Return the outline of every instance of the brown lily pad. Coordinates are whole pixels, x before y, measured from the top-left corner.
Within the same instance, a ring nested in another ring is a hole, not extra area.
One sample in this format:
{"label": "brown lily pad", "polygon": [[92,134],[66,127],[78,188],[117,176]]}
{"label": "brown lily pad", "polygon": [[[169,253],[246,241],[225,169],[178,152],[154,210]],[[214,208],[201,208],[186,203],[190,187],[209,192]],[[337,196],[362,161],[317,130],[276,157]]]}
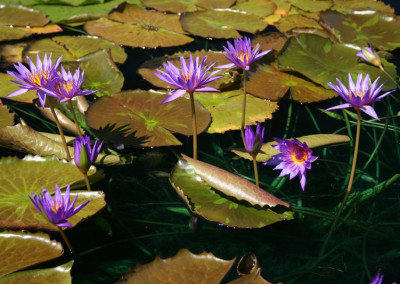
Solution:
{"label": "brown lily pad", "polygon": [[279,53],[284,46],[287,40],[287,37],[286,37],[282,34],[278,32],[267,32],[269,33],[265,33],[257,34],[252,40],[252,45],[260,44],[260,50],[265,50],[272,49],[277,53]]}
{"label": "brown lily pad", "polygon": [[353,11],[360,11],[367,10],[379,12],[390,16],[395,16],[395,11],[390,5],[386,5],[383,1],[367,0],[333,0],[334,5],[331,9],[339,12],[343,14],[346,14]]}
{"label": "brown lily pad", "polygon": [[280,18],[280,20],[275,23],[274,24],[274,25],[280,32],[285,33],[291,30],[301,28],[309,28],[318,29],[322,30],[323,29],[318,23],[315,19],[309,18],[305,16],[298,14],[289,14],[291,15],[286,15]]}
{"label": "brown lily pad", "polygon": [[36,10],[19,5],[0,5],[0,25],[24,26],[37,27],[41,27],[47,24],[49,20],[46,15]]}
{"label": "brown lily pad", "polygon": [[219,8],[228,8],[234,4],[236,0],[217,0],[219,1],[211,0],[141,0],[142,3],[147,7],[155,9],[159,11],[166,12],[178,13],[189,12],[200,10],[212,9]]}

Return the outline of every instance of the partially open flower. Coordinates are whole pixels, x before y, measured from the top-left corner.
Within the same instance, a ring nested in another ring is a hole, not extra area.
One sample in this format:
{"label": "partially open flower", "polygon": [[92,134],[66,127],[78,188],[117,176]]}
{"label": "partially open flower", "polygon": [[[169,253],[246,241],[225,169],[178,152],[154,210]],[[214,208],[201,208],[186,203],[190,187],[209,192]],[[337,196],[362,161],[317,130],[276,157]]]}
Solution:
{"label": "partially open flower", "polygon": [[359,52],[356,55],[361,58],[365,60],[367,62],[375,66],[382,68],[382,63],[380,57],[375,53],[371,47],[361,47]]}
{"label": "partially open flower", "polygon": [[245,145],[246,149],[249,153],[251,155],[255,157],[260,151],[261,148],[263,144],[264,137],[265,127],[261,128],[259,123],[257,123],[257,126],[255,134],[250,126],[248,125],[245,130],[244,137]]}
{"label": "partially open flower", "polygon": [[90,137],[86,135],[84,136],[77,136],[74,142],[74,160],[76,165],[82,173],[86,174],[92,164],[95,162],[103,144],[103,141],[96,140],[92,148],[90,141]]}

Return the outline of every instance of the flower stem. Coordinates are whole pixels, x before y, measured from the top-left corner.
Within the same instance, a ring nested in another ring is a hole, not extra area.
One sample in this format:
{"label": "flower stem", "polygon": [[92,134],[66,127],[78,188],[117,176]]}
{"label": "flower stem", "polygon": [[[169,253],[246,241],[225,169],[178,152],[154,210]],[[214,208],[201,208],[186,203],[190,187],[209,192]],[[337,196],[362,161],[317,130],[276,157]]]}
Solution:
{"label": "flower stem", "polygon": [[189,92],[191,104],[192,114],[192,119],[193,137],[193,159],[197,160],[197,126],[195,108],[194,96],[193,92]]}
{"label": "flower stem", "polygon": [[91,191],[91,188],[87,173],[81,173],[83,174],[86,185],[88,191]]}
{"label": "flower stem", "polygon": [[56,228],[58,228],[60,233],[68,247],[71,254],[76,255],[76,253],[71,244],[65,233],[62,228],[58,227]]}
{"label": "flower stem", "polygon": [[50,108],[56,123],[60,135],[64,146],[68,162],[69,161],[71,161],[71,156],[69,152],[65,137],[60,123],[56,114],[53,106],[51,105],[50,104]]}
{"label": "flower stem", "polygon": [[81,133],[80,127],[78,123],[77,117],[75,112],[74,109],[73,105],[71,100],[68,101],[68,102],[72,113],[74,118],[75,125],[77,129],[77,131],[80,137],[81,135],[82,137],[82,131]]}
{"label": "flower stem", "polygon": [[253,159],[254,174],[255,178],[256,186],[259,187],[259,181],[258,170],[256,158],[255,156],[252,157]]}
{"label": "flower stem", "polygon": [[241,133],[243,141],[244,144],[244,132],[245,126],[246,108],[246,103],[247,85],[247,71],[245,70],[243,70],[243,88],[244,94],[243,99],[242,112],[241,129]]}

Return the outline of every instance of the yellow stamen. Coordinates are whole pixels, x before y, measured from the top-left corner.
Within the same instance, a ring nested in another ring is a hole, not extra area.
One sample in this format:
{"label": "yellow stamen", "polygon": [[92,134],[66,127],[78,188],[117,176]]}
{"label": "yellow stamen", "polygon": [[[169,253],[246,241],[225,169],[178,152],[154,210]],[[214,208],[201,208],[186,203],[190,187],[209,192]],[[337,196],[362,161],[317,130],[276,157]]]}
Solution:
{"label": "yellow stamen", "polygon": [[63,82],[58,84],[57,87],[57,91],[58,89],[59,94],[62,94],[61,89],[62,88],[68,92],[66,93],[70,93],[71,89],[72,91],[73,86],[73,82],[71,81],[63,81]]}
{"label": "yellow stamen", "polygon": [[57,214],[58,210],[62,205],[61,203],[56,203],[56,202],[52,204],[51,207],[53,212]]}
{"label": "yellow stamen", "polygon": [[39,87],[43,87],[41,83],[41,79],[44,78],[46,83],[49,78],[50,74],[49,70],[36,70],[36,72],[30,73],[29,77],[29,81],[34,85]]}
{"label": "yellow stamen", "polygon": [[308,159],[308,155],[307,152],[302,149],[299,148],[292,152],[291,151],[291,156],[293,160],[296,164],[299,163],[303,163]]}

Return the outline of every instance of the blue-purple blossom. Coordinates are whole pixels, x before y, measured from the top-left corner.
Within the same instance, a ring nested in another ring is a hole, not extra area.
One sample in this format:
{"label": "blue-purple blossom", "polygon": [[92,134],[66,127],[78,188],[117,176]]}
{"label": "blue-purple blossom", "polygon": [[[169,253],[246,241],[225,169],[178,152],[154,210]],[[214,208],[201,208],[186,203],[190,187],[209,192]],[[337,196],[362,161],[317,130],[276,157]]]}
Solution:
{"label": "blue-purple blossom", "polygon": [[312,156],[312,152],[305,142],[303,143],[295,139],[290,140],[274,138],[274,140],[279,144],[271,146],[281,152],[281,153],[274,156],[271,159],[264,163],[264,165],[277,165],[273,170],[282,170],[279,177],[286,175],[290,175],[289,179],[293,179],[297,175],[299,175],[300,183],[303,190],[305,190],[306,178],[306,169],[311,169],[311,163],[315,161],[319,156]]}
{"label": "blue-purple blossom", "polygon": [[382,63],[380,57],[375,53],[371,47],[361,47],[359,52],[356,55],[360,58],[364,59],[367,62],[375,66],[381,67],[382,65]]}
{"label": "blue-purple blossom", "polygon": [[265,127],[261,128],[260,124],[258,122],[257,125],[256,132],[253,132],[252,128],[248,125],[245,130],[244,137],[245,145],[246,149],[250,155],[252,155],[256,156],[259,152],[263,144],[264,137]]}
{"label": "blue-purple blossom", "polygon": [[59,227],[72,227],[71,223],[66,220],[71,217],[80,211],[90,200],[74,208],[78,195],[76,195],[74,200],[70,204],[70,185],[68,185],[65,192],[64,197],[62,197],[60,188],[56,183],[55,188],[55,195],[53,199],[49,193],[44,187],[42,190],[42,194],[38,196],[32,193],[32,197],[28,195],[28,196],[37,209],[41,214],[45,214],[50,221],[51,222]]}
{"label": "blue-purple blossom", "polygon": [[357,110],[361,110],[372,117],[378,120],[379,119],[375,111],[370,104],[374,103],[381,100],[384,97],[396,90],[392,90],[383,94],[379,96],[377,95],[383,90],[384,84],[378,86],[379,76],[371,85],[369,73],[363,79],[363,74],[359,73],[357,78],[357,82],[354,83],[350,73],[348,74],[349,86],[348,90],[339,79],[336,79],[339,85],[335,85],[331,82],[327,83],[330,87],[340,95],[347,103],[326,109],[324,112],[327,111],[346,108],[353,107]]}
{"label": "blue-purple blossom", "polygon": [[[383,280],[384,275],[381,275],[380,273],[380,269],[378,269],[378,270],[374,277],[372,278],[370,283],[368,284],[381,284]],[[396,282],[394,282],[391,284],[396,284]]]}
{"label": "blue-purple blossom", "polygon": [[100,151],[104,141],[95,140],[93,146],[91,146],[90,136],[84,135],[86,136],[77,136],[74,142],[74,160],[76,165],[83,173],[87,173],[91,165],[95,162]]}
{"label": "blue-purple blossom", "polygon": [[53,66],[51,58],[52,55],[51,52],[48,58],[46,53],[44,54],[43,63],[40,59],[39,54],[37,54],[36,66],[28,56],[27,58],[30,69],[26,68],[21,62],[13,65],[18,72],[11,71],[7,71],[7,73],[20,81],[11,81],[19,85],[20,89],[13,92],[5,97],[11,97],[20,95],[25,93],[30,90],[37,91],[39,101],[44,109],[46,98],[46,94],[43,90],[53,79],[57,74],[56,68],[57,69],[62,57],[58,57]]}
{"label": "blue-purple blossom", "polygon": [[182,96],[186,93],[201,92],[218,91],[217,89],[210,87],[202,86],[222,77],[222,75],[214,76],[218,71],[214,71],[207,75],[207,74],[215,63],[204,65],[207,58],[206,55],[199,66],[199,56],[196,57],[195,62],[190,54],[189,65],[187,65],[183,56],[180,57],[181,65],[181,69],[179,69],[167,60],[167,64],[163,64],[165,71],[157,69],[158,73],[154,73],[158,78],[177,88],[171,92],[169,97],[161,103],[166,103],[172,101]]}
{"label": "blue-purple blossom", "polygon": [[227,64],[216,67],[217,68],[228,68],[239,67],[245,70],[249,70],[249,65],[254,62],[261,58],[272,50],[270,49],[260,53],[259,49],[261,45],[257,44],[252,50],[251,46],[251,42],[249,38],[245,37],[243,39],[239,38],[234,40],[234,46],[228,41],[227,43],[228,47],[223,47],[225,51],[226,51],[228,55],[224,55],[228,60],[232,62],[232,63]]}

